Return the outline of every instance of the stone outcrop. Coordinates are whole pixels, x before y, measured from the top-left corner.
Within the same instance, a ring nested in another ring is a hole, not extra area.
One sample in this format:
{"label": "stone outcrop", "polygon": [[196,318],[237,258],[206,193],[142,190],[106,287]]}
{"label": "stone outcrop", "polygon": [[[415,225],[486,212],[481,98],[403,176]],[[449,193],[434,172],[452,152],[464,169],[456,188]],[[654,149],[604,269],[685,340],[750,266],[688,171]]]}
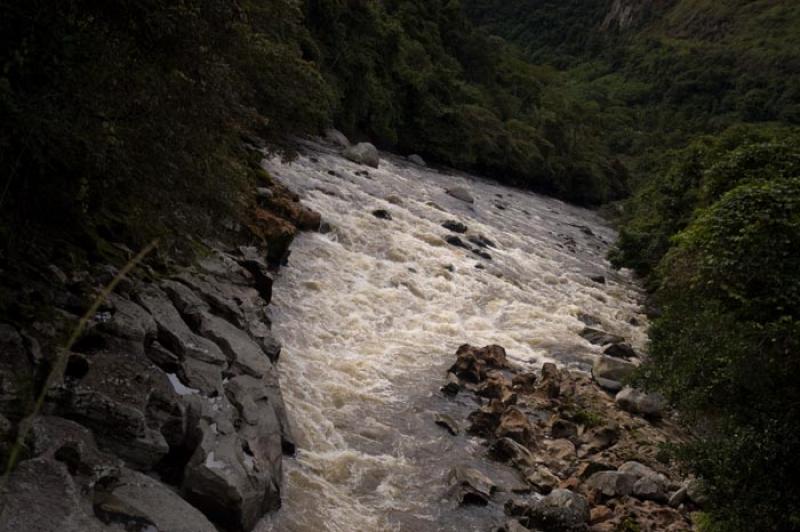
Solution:
{"label": "stone outcrop", "polygon": [[[248,232],[232,246],[216,244],[190,267],[171,266],[166,273],[128,280],[104,302],[70,352],[60,353],[66,363],[64,373],[48,390],[41,415],[25,421],[29,424],[23,458],[1,490],[0,530],[85,531],[157,530],[167,532],[251,531],[265,514],[281,506],[282,457],[296,450],[281,392],[276,365],[281,349],[271,332],[267,309],[271,296],[273,268],[286,257],[289,241],[298,230],[317,228],[320,216],[302,206],[286,188],[272,180],[259,194]],[[7,454],[18,423],[28,414],[36,387],[42,383],[58,352],[55,341],[46,349],[20,328],[0,323],[0,452]],[[86,287],[101,286],[111,277],[80,274]]]}

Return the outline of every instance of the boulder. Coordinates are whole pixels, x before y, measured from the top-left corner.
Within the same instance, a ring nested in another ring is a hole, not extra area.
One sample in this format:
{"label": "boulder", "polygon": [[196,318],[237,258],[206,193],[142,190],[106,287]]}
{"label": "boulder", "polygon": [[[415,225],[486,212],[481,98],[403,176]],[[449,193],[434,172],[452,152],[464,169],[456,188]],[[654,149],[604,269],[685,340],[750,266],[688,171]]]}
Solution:
{"label": "boulder", "polygon": [[418,165],[419,166],[426,167],[427,165],[425,161],[420,155],[416,154],[413,154],[408,156],[408,160],[414,164]]}
{"label": "boulder", "polygon": [[165,373],[150,363],[146,358],[125,352],[104,350],[93,354],[85,375],[65,382],[66,392],[61,400],[57,402],[56,411],[63,416],[77,421],[92,430],[101,448],[111,451],[136,469],[151,470],[168,452],[170,447],[165,434],[169,434],[174,443],[180,443],[184,435],[184,412],[177,406],[179,399]]}
{"label": "boulder", "polygon": [[622,342],[620,343],[614,343],[605,348],[603,352],[606,356],[625,359],[636,358],[639,356],[634,349],[627,343]]}
{"label": "boulder", "polygon": [[469,249],[469,246],[462,241],[459,237],[451,235],[445,237],[445,241],[449,244],[455,247],[461,247],[459,248]]}
{"label": "boulder", "polygon": [[448,220],[442,223],[442,225],[444,228],[455,233],[462,234],[466,233],[468,229],[467,226],[460,222],[453,220]]}
{"label": "boulder", "polygon": [[490,456],[499,461],[504,462],[508,462],[520,469],[524,469],[533,466],[535,462],[535,458],[529,449],[511,438],[499,438],[490,446]]}
{"label": "boulder", "polygon": [[95,496],[94,507],[95,514],[107,523],[119,524],[127,530],[156,530],[160,532],[216,532],[216,529],[203,514],[180,497],[172,490],[153,478],[128,469],[122,469],[111,484],[107,481]]}
{"label": "boulder", "polygon": [[496,438],[509,438],[523,445],[528,446],[534,444],[534,433],[533,428],[527,417],[522,411],[515,407],[509,407],[500,417],[499,424],[495,432]]}
{"label": "boulder", "polygon": [[451,372],[447,372],[447,382],[442,386],[441,391],[446,395],[450,396],[454,396],[458,394],[461,389],[460,381],[458,376]]}
{"label": "boulder", "polygon": [[0,530],[9,531],[44,532],[104,532],[110,530],[94,518],[91,501],[84,498],[70,475],[66,464],[51,458],[35,458],[21,463],[0,486]]}
{"label": "boulder", "polygon": [[473,411],[468,417],[470,424],[468,431],[472,434],[479,435],[488,438],[493,437],[500,422],[500,418],[505,408],[499,400],[494,399],[489,402],[489,404],[481,406],[478,410]]}
{"label": "boulder", "polygon": [[614,422],[603,426],[593,428],[583,433],[580,438],[581,448],[581,452],[583,456],[599,452],[609,448],[616,444],[619,440],[620,436],[620,429]]}
{"label": "boulder", "polygon": [[45,458],[57,460],[67,465],[69,473],[76,477],[85,477],[86,486],[96,480],[95,475],[104,469],[113,469],[121,465],[120,460],[98,450],[94,436],[90,430],[75,422],[56,416],[41,415],[35,418],[31,424],[30,430],[26,442],[32,455],[38,458]]}
{"label": "boulder", "polygon": [[618,407],[628,412],[652,418],[661,418],[666,407],[665,399],[657,394],[651,394],[640,391],[630,387],[626,387],[616,395],[615,402]]}
{"label": "boulder", "polygon": [[[210,398],[195,395],[186,397],[189,408],[189,428],[192,453],[184,469],[182,491],[185,499],[224,528],[239,530],[251,530],[265,513],[279,507],[279,477],[267,467],[261,470],[248,441],[237,433],[232,421],[238,419],[240,412],[225,396]],[[273,433],[267,433],[263,437],[274,438]],[[265,415],[270,416],[271,409],[265,409]],[[272,427],[273,432],[278,423],[274,421]],[[262,464],[271,464],[269,459]],[[250,426],[247,421],[242,424]],[[270,448],[274,451],[274,444]]]}
{"label": "boulder", "polygon": [[606,356],[600,356],[595,359],[592,369],[592,375],[595,381],[603,388],[613,392],[621,390],[623,386],[622,382],[631,376],[636,371],[636,366],[630,362]]}
{"label": "boulder", "polygon": [[374,145],[370,143],[363,142],[347,148],[344,152],[344,156],[348,159],[359,164],[363,164],[374,168],[378,168],[380,159],[378,150]]}
{"label": "boulder", "polygon": [[503,404],[508,405],[512,404],[516,402],[516,397],[511,388],[511,381],[499,371],[492,370],[487,373],[486,379],[480,384],[476,390],[477,395],[491,399],[499,399]]}
{"label": "boulder", "polygon": [[449,372],[453,373],[459,378],[466,381],[476,383],[483,381],[487,375],[487,371],[491,369],[504,369],[507,365],[507,360],[505,350],[500,346],[494,345],[478,348],[465,344],[458,348],[456,353],[457,359],[454,365],[450,368]]}
{"label": "boulder", "polygon": [[474,199],[470,193],[465,187],[461,186],[457,186],[446,189],[446,193],[451,196],[462,201],[470,204],[474,203]]}
{"label": "boulder", "polygon": [[478,505],[483,506],[487,505],[496,489],[495,484],[487,477],[482,473],[476,469],[462,466],[458,466],[452,470],[448,478],[451,489],[459,503],[463,505]]}
{"label": "boulder", "polygon": [[456,435],[460,432],[460,428],[458,423],[450,416],[443,414],[436,413],[438,414],[434,414],[434,420],[435,424],[445,429],[452,435]]}
{"label": "boulder", "polygon": [[467,238],[470,242],[481,248],[496,247],[495,243],[491,240],[482,235],[471,235]]}
{"label": "boulder", "polygon": [[205,311],[197,313],[199,322],[198,331],[202,336],[211,340],[220,348],[230,362],[230,370],[236,373],[251,375],[258,378],[275,372],[275,368],[267,355],[255,341],[244,331],[238,328],[227,321]]}
{"label": "boulder", "polygon": [[[246,440],[250,438],[261,438],[260,444],[252,440],[250,447],[255,456],[262,461],[262,468],[265,463],[270,463],[274,469],[279,469],[281,449],[285,454],[294,454],[295,444],[280,388],[275,380],[270,383],[270,379],[258,379],[245,375],[232,378],[226,385],[226,395],[239,412],[241,417],[247,424],[240,432]],[[255,427],[248,431],[247,426]]]}
{"label": "boulder", "polygon": [[168,297],[158,288],[152,286],[137,294],[137,301],[152,314],[158,328],[158,338],[161,344],[178,355],[182,359],[189,358],[215,365],[224,365],[227,361],[226,357],[214,343],[192,332]]}
{"label": "boulder", "polygon": [[527,474],[526,479],[537,492],[544,494],[549,494],[559,485],[560,479],[556,476],[547,468],[543,466],[540,466]]}
{"label": "boulder", "polygon": [[110,337],[129,342],[132,348],[134,344],[141,351],[149,338],[154,338],[157,333],[156,324],[151,315],[141,306],[119,295],[113,293],[108,296],[107,302],[112,308],[111,319],[96,324],[96,330],[106,334]]}
{"label": "boulder", "polygon": [[636,476],[617,471],[601,471],[594,474],[587,480],[586,485],[589,489],[598,493],[601,497],[608,498],[612,498],[631,495],[635,484],[637,480]]}
{"label": "boulder", "polygon": [[349,148],[351,144],[349,140],[343,133],[336,129],[331,128],[325,131],[325,139],[332,144],[340,148],[344,149]]}
{"label": "boulder", "polygon": [[537,527],[546,532],[563,532],[582,531],[587,529],[587,524],[590,518],[590,511],[589,504],[585,497],[572,491],[564,489],[556,489],[543,498],[533,503],[527,513],[527,526]]}
{"label": "boulder", "polygon": [[380,219],[390,221],[392,220],[392,215],[387,210],[383,209],[379,209],[372,211],[372,215],[377,218]]}
{"label": "boulder", "polygon": [[601,330],[589,327],[585,327],[580,333],[581,338],[582,337],[592,344],[597,345],[605,345],[625,342],[624,338]]}

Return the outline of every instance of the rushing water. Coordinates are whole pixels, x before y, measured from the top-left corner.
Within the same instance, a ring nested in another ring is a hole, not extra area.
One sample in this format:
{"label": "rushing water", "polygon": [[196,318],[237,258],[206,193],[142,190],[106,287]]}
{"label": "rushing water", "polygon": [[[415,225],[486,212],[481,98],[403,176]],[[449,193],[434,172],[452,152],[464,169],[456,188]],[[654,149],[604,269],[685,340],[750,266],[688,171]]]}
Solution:
{"label": "rushing water", "polygon": [[[484,508],[459,508],[447,491],[447,474],[455,464],[473,464],[499,479],[512,473],[484,459],[483,442],[462,433],[454,438],[433,423],[433,412],[446,412],[460,420],[476,405],[467,398],[447,399],[437,391],[460,343],[504,345],[512,361],[536,367],[547,361],[586,370],[601,349],[580,338],[582,312],[600,319],[605,329],[625,336],[638,348],[645,340],[639,308],[640,295],[630,277],[610,271],[604,256],[615,235],[595,213],[466,175],[420,168],[400,158],[385,155],[378,170],[352,164],[324,146],[309,145],[306,153],[291,164],[271,159],[265,166],[301,196],[331,227],[331,232],[302,234],[294,243],[289,262],[276,281],[273,326],[284,347],[280,365],[283,388],[299,449],[296,458],[285,460],[284,508],[260,525],[259,532],[376,531],[487,531],[503,521],[500,503]],[[444,242],[451,233],[440,225],[451,218],[469,226],[468,235],[482,235],[493,242],[490,260]],[[450,196],[445,189],[464,185],[476,200],[472,205]],[[378,208],[390,212],[392,220],[381,220],[371,213]],[[600,285],[588,277],[602,273],[609,281]]]}

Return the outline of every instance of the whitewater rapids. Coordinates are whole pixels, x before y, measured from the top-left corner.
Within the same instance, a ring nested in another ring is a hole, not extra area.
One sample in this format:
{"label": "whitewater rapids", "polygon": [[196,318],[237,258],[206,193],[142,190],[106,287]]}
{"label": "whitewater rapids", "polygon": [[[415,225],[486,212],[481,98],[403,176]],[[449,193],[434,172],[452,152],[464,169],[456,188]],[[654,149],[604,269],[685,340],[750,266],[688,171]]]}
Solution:
{"label": "whitewater rapids", "polygon": [[[297,457],[285,460],[284,507],[259,525],[258,532],[487,531],[503,522],[503,507],[459,508],[447,492],[447,475],[454,465],[466,463],[496,475],[510,474],[485,459],[481,440],[463,433],[454,437],[433,423],[434,412],[446,412],[460,421],[476,405],[465,398],[447,399],[439,391],[458,345],[503,345],[511,361],[537,368],[547,361],[586,371],[601,350],[578,335],[585,326],[578,316],[590,315],[600,320],[604,330],[624,336],[639,350],[646,341],[640,291],[628,274],[612,271],[604,256],[616,235],[597,214],[556,200],[459,173],[419,167],[402,158],[383,154],[379,170],[350,163],[328,147],[309,143],[296,161],[267,160],[264,167],[302,197],[303,202],[321,213],[329,232],[300,234],[274,286],[273,328],[284,347],[279,364],[283,390],[298,445]],[[490,260],[444,241],[454,235],[474,248],[467,237],[479,235],[491,241]],[[448,195],[446,188],[464,186],[476,200],[473,205]],[[467,235],[455,235],[440,225],[447,220],[459,221],[468,227]],[[391,221],[373,216],[375,210],[388,211]],[[589,278],[598,274],[608,279],[604,285]]]}

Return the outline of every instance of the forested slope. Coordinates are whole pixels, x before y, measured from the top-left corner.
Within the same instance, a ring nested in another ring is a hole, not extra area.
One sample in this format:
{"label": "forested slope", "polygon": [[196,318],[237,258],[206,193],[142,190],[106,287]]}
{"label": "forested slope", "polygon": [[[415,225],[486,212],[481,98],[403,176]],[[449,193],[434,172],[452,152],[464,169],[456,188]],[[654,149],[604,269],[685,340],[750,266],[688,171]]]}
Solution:
{"label": "forested slope", "polygon": [[658,311],[651,333],[650,358],[640,375],[640,382],[665,393],[697,432],[698,439],[673,451],[704,480],[709,501],[702,523],[705,530],[735,531],[800,529],[799,451],[800,389],[796,381],[800,362],[798,315],[800,306],[798,250],[800,246],[800,75],[800,4],[786,1],[703,0],[562,2],[469,0],[466,4],[473,19],[521,46],[530,58],[559,67],[574,97],[596,105],[612,152],[620,155],[632,170],[635,193],[625,204],[620,218],[621,237],[611,257],[616,265],[630,267],[645,276]]}
{"label": "forested slope", "polygon": [[182,202],[205,203],[213,210],[229,210],[252,175],[252,160],[241,147],[240,137],[255,134],[280,149],[291,135],[315,134],[334,124],[350,135],[402,152],[416,151],[439,163],[491,174],[498,179],[584,203],[599,203],[626,194],[625,174],[600,141],[593,114],[563,92],[552,69],[529,64],[507,44],[473,27],[456,3],[444,1],[373,1],[207,0],[119,3],[82,1],[62,3],[27,1],[4,2],[0,14],[0,119],[0,166],[3,170],[5,243],[15,236],[7,229],[54,222],[56,226],[77,225],[87,232],[125,233],[116,237],[141,241],[174,224]]}

